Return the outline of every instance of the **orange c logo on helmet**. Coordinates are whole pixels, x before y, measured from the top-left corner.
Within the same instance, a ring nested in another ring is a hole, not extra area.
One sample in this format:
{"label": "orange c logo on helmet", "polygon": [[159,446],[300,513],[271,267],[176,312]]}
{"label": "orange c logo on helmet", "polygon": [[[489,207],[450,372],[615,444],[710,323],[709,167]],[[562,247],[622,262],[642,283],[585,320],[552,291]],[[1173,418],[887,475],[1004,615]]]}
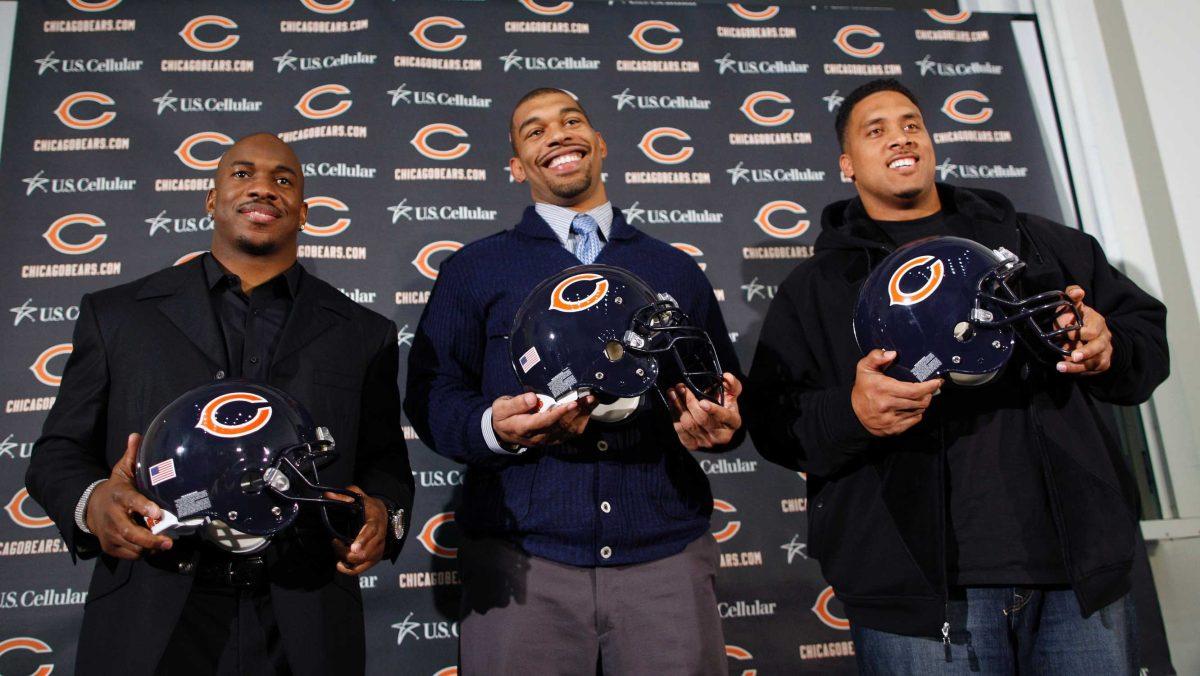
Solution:
{"label": "orange c logo on helmet", "polygon": [[[14,522],[23,527],[31,529],[48,527],[54,524],[50,517],[37,517],[31,516],[24,511],[24,504],[30,498],[27,489],[22,488],[17,491],[4,508]],[[0,655],[5,651],[0,643]]]}
{"label": "orange c logo on helmet", "polygon": [[207,250],[198,250],[184,255],[177,259],[171,266],[176,266],[184,264],[207,252]]}
{"label": "orange c logo on helmet", "polygon": [[694,147],[684,145],[676,152],[672,154],[666,154],[659,151],[655,148],[655,141],[660,138],[667,137],[683,141],[688,141],[692,138],[685,132],[679,129],[671,127],[658,127],[646,132],[639,143],[638,146],[647,157],[661,164],[679,164],[689,159],[694,153]]}
{"label": "orange c logo on helmet", "polygon": [[435,515],[426,521],[417,538],[424,548],[431,554],[439,557],[452,559],[457,557],[457,548],[443,545],[437,541],[436,534],[442,526],[455,521],[455,512],[444,512]]}
{"label": "orange c logo on helmet", "polygon": [[[889,280],[888,289],[890,300],[889,305],[900,305],[904,306],[918,304],[934,293],[942,281],[944,274],[944,267],[942,261],[932,256],[922,255],[909,260],[896,269]],[[902,279],[909,271],[929,263],[929,277],[921,287],[911,292],[904,292],[900,286]]]}
{"label": "orange c logo on helmet", "polygon": [[453,252],[462,248],[463,244],[457,241],[445,240],[440,240],[429,243],[420,249],[416,257],[412,262],[419,272],[428,279],[436,280],[438,275],[438,270],[429,262],[432,255],[439,252],[448,251]]}
{"label": "orange c logo on helmet", "polygon": [[445,161],[457,159],[467,154],[471,147],[470,143],[460,143],[448,150],[438,150],[429,145],[429,138],[436,134],[447,134],[460,138],[468,138],[467,132],[456,125],[445,123],[433,123],[419,129],[410,142],[421,154],[430,159]]}
{"label": "orange c logo on helmet", "polygon": [[[48,654],[52,652],[51,646],[40,640],[32,637],[22,636],[6,639],[0,642],[0,656],[15,650],[27,650],[37,654]],[[44,664],[37,667],[31,676],[48,676],[53,672],[54,664]]]}
{"label": "orange c logo on helmet", "polygon": [[827,586],[818,596],[811,610],[813,611],[822,622],[831,628],[839,630],[849,630],[850,624],[847,619],[834,615],[831,611],[829,606],[831,601],[835,598],[834,590],[831,586]]}
{"label": "orange c logo on helmet", "polygon": [[752,21],[763,21],[768,20],[776,16],[780,10],[779,6],[772,5],[759,10],[750,10],[746,8],[739,3],[729,3],[727,6],[731,11],[741,18]]}
{"label": "orange c logo on helmet", "polygon": [[795,224],[790,227],[784,228],[777,227],[771,223],[771,216],[778,211],[785,211],[797,214],[806,214],[806,209],[801,205],[791,200],[776,200],[763,205],[759,210],[754,221],[764,232],[773,237],[785,239],[797,237],[807,231],[810,224],[809,220],[798,219]]}
{"label": "orange c logo on helmet", "polygon": [[[674,242],[670,244],[676,248],[692,257],[699,257],[704,255],[703,251],[697,247],[689,243],[679,242]],[[706,263],[700,261],[696,261],[701,270],[706,270]]]}
{"label": "orange c logo on helmet", "polygon": [[212,25],[228,29],[235,29],[239,26],[232,20],[222,16],[214,15],[203,15],[193,19],[186,24],[179,34],[188,46],[203,52],[218,52],[226,50],[234,46],[239,41],[240,36],[235,34],[226,36],[220,40],[213,42],[202,40],[196,34],[201,27]]}
{"label": "orange c logo on helmet", "polygon": [[191,168],[204,171],[214,169],[219,165],[220,155],[210,160],[199,160],[193,154],[194,147],[200,144],[208,142],[224,145],[230,145],[234,143],[233,139],[222,133],[210,131],[205,131],[194,134],[185,138],[173,152],[182,163]]}
{"label": "orange c logo on helmet", "polygon": [[960,24],[966,22],[971,17],[972,12],[967,10],[961,11],[955,14],[947,14],[936,10],[926,9],[923,11],[931,18],[943,24]]}
{"label": "orange c logo on helmet", "polygon": [[[332,224],[325,226],[317,226],[310,223],[305,223],[302,230],[307,234],[320,237],[326,237],[333,236],[345,231],[351,225],[351,218],[341,217]],[[324,207],[341,212],[349,211],[349,207],[342,201],[332,197],[324,196],[314,196],[304,200],[309,207]]]}
{"label": "orange c logo on helmet", "polygon": [[[606,295],[609,288],[609,282],[599,274],[591,273],[579,273],[566,278],[558,283],[552,291],[549,309],[570,313],[585,310],[595,305]],[[574,284],[587,281],[596,281],[595,287],[592,292],[584,298],[576,300],[568,300],[565,295],[567,289]]]}
{"label": "orange c logo on helmet", "polygon": [[62,232],[68,225],[77,224],[84,224],[94,228],[103,228],[106,224],[102,219],[94,215],[86,213],[74,213],[63,216],[54,221],[42,235],[53,249],[63,254],[74,255],[86,254],[94,251],[104,244],[107,238],[107,234],[93,234],[91,238],[80,244],[71,244],[63,239]]}
{"label": "orange c logo on helmet", "polygon": [[982,107],[976,114],[966,114],[959,111],[958,106],[962,101],[969,100],[987,104],[991,100],[981,92],[974,90],[963,90],[951,94],[945,101],[941,109],[947,116],[956,121],[967,124],[980,124],[991,118],[994,112],[992,107]]}
{"label": "orange c logo on helmet", "polygon": [[[712,534],[714,538],[717,542],[724,542],[729,540],[739,532],[741,527],[741,522],[737,520],[731,520],[720,530]],[[737,510],[732,504],[726,501],[714,498],[713,505],[714,510],[726,513],[735,513]]]}
{"label": "orange c logo on helmet", "polygon": [[659,30],[671,33],[680,33],[680,29],[673,24],[662,20],[647,20],[636,25],[628,36],[638,47],[647,52],[658,54],[665,54],[673,52],[680,48],[684,39],[677,37],[670,38],[666,43],[655,43],[648,40],[645,34],[651,30]]}
{"label": "orange c logo on helmet", "polygon": [[45,350],[36,358],[34,363],[29,367],[36,379],[47,386],[56,387],[61,384],[62,376],[49,372],[48,363],[54,358],[61,355],[69,355],[73,349],[72,343],[62,343],[50,347]]}
{"label": "orange c logo on helmet", "polygon": [[319,96],[329,94],[348,95],[352,92],[346,87],[340,84],[325,84],[313,88],[302,95],[294,107],[300,114],[309,119],[319,120],[335,117],[347,111],[353,104],[353,100],[342,100],[331,107],[323,109],[318,109],[313,106],[313,101]]}
{"label": "orange c logo on helmet", "polygon": [[455,18],[447,16],[432,16],[419,21],[409,33],[418,44],[428,50],[439,52],[449,52],[461,47],[467,40],[467,36],[460,34],[444,41],[436,41],[429,38],[426,33],[431,27],[440,26],[456,29],[461,29],[465,28],[464,24]]}
{"label": "orange c logo on helmet", "polygon": [[545,6],[540,4],[535,0],[519,0],[520,4],[532,12],[540,15],[547,16],[559,15],[567,12],[573,7],[574,3],[567,1],[560,2],[551,6]]}
{"label": "orange c logo on helmet", "polygon": [[865,48],[859,48],[852,46],[849,42],[849,38],[854,35],[863,35],[868,37],[877,38],[881,37],[880,33],[870,26],[854,24],[845,26],[838,31],[833,42],[846,54],[856,58],[870,58],[876,56],[883,51],[885,43],[881,41],[875,41]]}
{"label": "orange c logo on helmet", "polygon": [[116,113],[112,111],[106,111],[95,117],[87,119],[79,118],[73,114],[72,107],[81,102],[93,102],[102,105],[115,105],[116,101],[104,93],[93,91],[80,91],[72,94],[63,99],[53,112],[56,117],[65,125],[74,129],[87,130],[100,128],[110,123],[116,117]]}
{"label": "orange c logo on helmet", "polygon": [[794,115],[794,108],[784,108],[778,113],[772,116],[764,116],[756,110],[757,104],[763,101],[772,101],[784,104],[791,103],[790,98],[780,92],[770,91],[759,91],[748,95],[739,109],[751,121],[762,126],[780,126],[791,120]]}
{"label": "orange c logo on helmet", "polygon": [[106,11],[120,4],[121,0],[100,0],[96,1],[80,0],[67,0],[68,5],[77,10],[87,12],[97,12]]}
{"label": "orange c logo on helmet", "polygon": [[267,400],[259,395],[247,392],[231,392],[216,397],[208,402],[201,411],[199,420],[196,427],[216,436],[224,438],[236,438],[250,434],[261,429],[268,423],[272,416],[272,407],[268,405],[258,407],[253,415],[247,420],[233,424],[226,424],[219,421],[218,416],[222,407],[230,403],[241,402],[252,404],[268,404]]}
{"label": "orange c logo on helmet", "polygon": [[355,0],[339,0],[329,3],[323,3],[316,0],[300,0],[302,5],[314,12],[322,14],[334,14],[343,12],[348,9],[353,5]]}

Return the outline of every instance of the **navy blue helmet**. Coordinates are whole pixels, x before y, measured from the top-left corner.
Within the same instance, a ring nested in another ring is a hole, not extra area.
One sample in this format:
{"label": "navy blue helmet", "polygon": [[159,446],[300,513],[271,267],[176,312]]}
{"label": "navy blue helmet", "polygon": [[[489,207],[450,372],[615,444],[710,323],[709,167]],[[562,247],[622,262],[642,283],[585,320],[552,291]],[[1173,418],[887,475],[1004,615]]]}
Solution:
{"label": "navy blue helmet", "polygon": [[[151,524],[152,530],[174,536],[197,531],[215,544],[230,551],[245,553],[266,547],[271,538],[293,524],[305,503],[317,507],[322,521],[334,536],[349,544],[358,530],[346,524],[361,524],[362,502],[358,495],[345,489],[320,485],[316,469],[336,457],[334,440],[326,428],[316,426],[302,406],[283,392],[271,386],[247,380],[221,380],[194,388],[167,405],[152,419],[136,455],[135,479],[138,490],[155,502],[163,511],[163,518]],[[353,502],[343,502],[324,497],[326,491],[351,497]],[[331,507],[340,510],[331,517]]]}
{"label": "navy blue helmet", "polygon": [[[1059,344],[1082,324],[1078,313],[1063,291],[1055,290],[1020,299],[1010,283],[1025,265],[1012,253],[1003,248],[993,250],[974,241],[956,237],[926,237],[898,248],[871,271],[860,292],[854,315],[854,334],[863,355],[874,349],[896,350],[897,356],[886,372],[895,379],[917,382],[944,376],[961,385],[980,385],[992,379],[1010,359],[1018,336],[1037,358],[1057,358],[1070,353]],[[1054,317],[1066,311],[1075,314],[1072,326],[1055,327]]]}
{"label": "navy blue helmet", "polygon": [[644,396],[656,383],[668,387],[682,382],[696,395],[719,404],[723,401],[722,369],[708,334],[694,325],[668,294],[656,294],[644,281],[625,269],[602,265],[583,265],[566,269],[545,279],[530,292],[516,314],[510,339],[511,358],[518,379],[527,391],[536,392],[545,404],[564,403],[589,392],[601,403],[592,417],[605,423],[621,419],[636,411]]}

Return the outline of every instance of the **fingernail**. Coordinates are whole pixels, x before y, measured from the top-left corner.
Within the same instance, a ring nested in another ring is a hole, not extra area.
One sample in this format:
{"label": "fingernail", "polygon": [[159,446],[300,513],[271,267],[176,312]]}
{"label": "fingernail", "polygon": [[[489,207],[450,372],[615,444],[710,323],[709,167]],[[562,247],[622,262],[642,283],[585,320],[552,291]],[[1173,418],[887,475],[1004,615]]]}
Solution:
{"label": "fingernail", "polygon": [[1060,362],[1055,365],[1058,372],[1065,372],[1067,368],[1067,364],[1063,362]]}
{"label": "fingernail", "polygon": [[1081,361],[1083,360],[1083,356],[1082,352],[1076,351],[1072,353],[1072,359],[1077,362]]}
{"label": "fingernail", "polygon": [[708,411],[712,410],[713,404],[707,400],[701,400],[700,405],[703,410]]}
{"label": "fingernail", "polygon": [[531,393],[527,393],[523,396],[524,402],[528,405],[533,405],[537,400],[536,394]]}

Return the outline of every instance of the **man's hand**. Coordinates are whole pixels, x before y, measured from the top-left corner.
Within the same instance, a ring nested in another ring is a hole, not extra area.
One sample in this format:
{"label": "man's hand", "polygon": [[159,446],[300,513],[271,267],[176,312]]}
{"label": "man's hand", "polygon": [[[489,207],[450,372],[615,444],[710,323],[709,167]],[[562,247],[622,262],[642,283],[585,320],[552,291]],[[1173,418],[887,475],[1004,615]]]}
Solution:
{"label": "man's hand", "polygon": [[723,386],[724,390],[723,405],[699,398],[685,385],[677,384],[665,392],[672,413],[674,429],[682,445],[689,451],[713,448],[728,443],[742,424],[737,400],[743,389],[741,384],[730,372],[723,373]]}
{"label": "man's hand", "polygon": [[516,397],[504,396],[495,400],[492,407],[492,425],[498,439],[505,443],[519,447],[531,447],[556,444],[582,434],[589,420],[590,414],[598,403],[596,397],[589,395],[567,403],[540,410],[541,405],[535,393],[526,393]]}
{"label": "man's hand", "polygon": [[933,395],[942,385],[942,379],[935,379],[920,383],[910,383],[891,378],[882,372],[895,359],[897,352],[877,349],[871,351],[857,363],[855,381],[851,396],[852,407],[857,418],[872,435],[882,437],[901,434],[919,422],[930,403]]}
{"label": "man's hand", "polygon": [[[1083,375],[1097,375],[1108,370],[1112,362],[1113,349],[1112,334],[1103,315],[1083,302],[1085,292],[1079,285],[1070,285],[1065,291],[1078,312],[1082,322],[1082,328],[1078,331],[1068,335],[1064,347],[1072,352],[1056,365],[1059,373]],[[1056,319],[1056,328],[1061,328],[1071,325],[1076,320],[1073,312],[1063,312]]]}
{"label": "man's hand", "polygon": [[103,552],[117,558],[135,560],[148,552],[171,549],[173,543],[170,537],[163,535],[153,535],[145,525],[142,517],[157,519],[161,517],[160,507],[138,491],[133,483],[134,460],[141,441],[141,434],[131,434],[128,438],[126,451],[118,463],[113,467],[110,478],[96,486],[89,498],[86,507],[85,522],[88,528],[99,540]]}
{"label": "man's hand", "polygon": [[[348,547],[339,540],[335,539],[331,543],[338,560],[335,570],[348,575],[360,575],[380,561],[385,551],[389,529],[387,508],[380,499],[366,495],[359,487],[352,485],[346,488],[361,496],[364,508],[364,523],[352,544]],[[336,493],[326,492],[324,497],[345,502],[354,502],[351,497]]]}

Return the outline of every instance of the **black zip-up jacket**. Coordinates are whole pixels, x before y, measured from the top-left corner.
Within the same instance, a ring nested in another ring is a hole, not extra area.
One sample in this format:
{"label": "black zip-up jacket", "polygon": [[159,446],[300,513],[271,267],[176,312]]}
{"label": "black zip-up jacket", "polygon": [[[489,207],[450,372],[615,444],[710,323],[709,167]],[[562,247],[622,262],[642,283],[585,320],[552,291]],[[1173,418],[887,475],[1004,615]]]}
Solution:
{"label": "black zip-up jacket", "polygon": [[[855,624],[898,634],[940,636],[947,619],[945,447],[951,442],[939,421],[937,396],[921,424],[896,437],[875,438],[860,424],[850,405],[855,367],[861,356],[852,332],[852,314],[860,287],[871,269],[892,247],[856,198],[827,206],[813,257],[801,263],[779,287],[764,322],[746,390],[752,400],[743,407],[754,443],[767,460],[808,473],[809,549]],[[1045,485],[1069,578],[1085,616],[1121,597],[1128,590],[1137,526],[1135,486],[1120,452],[1108,412],[1096,402],[1133,406],[1145,401],[1169,373],[1164,306],[1111,266],[1095,239],[1083,233],[1032,215],[1019,214],[1002,194],[937,184],[941,202],[956,207],[964,231],[953,234],[1012,251],[1028,265],[1019,275],[1019,293],[1026,295],[1078,284],[1086,291],[1085,301],[1105,317],[1115,342],[1111,369],[1097,377],[1066,376],[1037,361],[1020,370],[1021,401],[996,404],[1023,407],[1044,473]],[[974,427],[991,424],[982,415]]]}

